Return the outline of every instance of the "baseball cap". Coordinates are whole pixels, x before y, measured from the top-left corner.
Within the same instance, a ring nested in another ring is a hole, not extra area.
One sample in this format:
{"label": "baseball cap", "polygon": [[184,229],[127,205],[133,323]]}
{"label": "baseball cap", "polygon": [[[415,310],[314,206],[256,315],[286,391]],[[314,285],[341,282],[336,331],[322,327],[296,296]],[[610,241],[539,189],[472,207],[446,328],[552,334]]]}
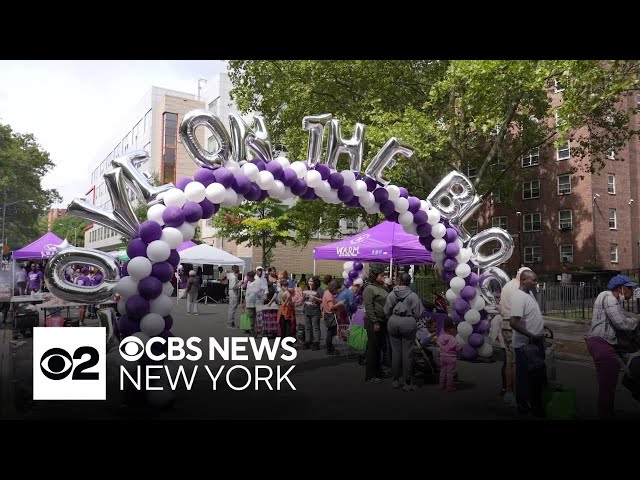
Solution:
{"label": "baseball cap", "polygon": [[261,266],[257,266],[255,270],[257,271],[258,270],[263,270],[265,269]]}
{"label": "baseball cap", "polygon": [[615,275],[609,282],[607,286],[608,289],[611,290],[621,286],[634,287],[638,286],[638,283],[631,281],[629,277],[625,275]]}

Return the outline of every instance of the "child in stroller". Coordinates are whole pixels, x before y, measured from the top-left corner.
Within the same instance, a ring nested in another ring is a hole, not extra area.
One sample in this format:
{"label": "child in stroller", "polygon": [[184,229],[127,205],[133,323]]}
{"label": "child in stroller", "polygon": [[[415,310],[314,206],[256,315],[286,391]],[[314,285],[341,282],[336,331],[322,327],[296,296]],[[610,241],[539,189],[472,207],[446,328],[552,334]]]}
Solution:
{"label": "child in stroller", "polygon": [[437,338],[436,333],[436,321],[432,318],[423,318],[418,321],[414,352],[414,366],[416,373],[422,373],[426,382],[437,382],[439,378],[439,351],[436,342]]}

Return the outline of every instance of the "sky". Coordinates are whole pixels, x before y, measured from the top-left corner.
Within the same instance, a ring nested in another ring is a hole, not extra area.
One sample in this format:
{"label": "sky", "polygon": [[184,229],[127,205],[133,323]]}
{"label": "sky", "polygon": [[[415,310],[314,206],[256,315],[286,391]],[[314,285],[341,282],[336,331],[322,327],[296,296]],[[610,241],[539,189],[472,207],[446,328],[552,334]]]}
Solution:
{"label": "sky", "polygon": [[42,185],[45,189],[56,188],[63,198],[63,202],[51,206],[65,208],[75,197],[83,197],[90,184],[89,167],[108,141],[121,130],[121,123],[153,85],[197,95],[198,78],[208,78],[215,73],[226,71],[226,62],[212,60],[120,61],[0,61],[0,124],[9,124],[14,132],[33,133],[42,149],[49,152],[51,160],[56,166],[43,178]]}

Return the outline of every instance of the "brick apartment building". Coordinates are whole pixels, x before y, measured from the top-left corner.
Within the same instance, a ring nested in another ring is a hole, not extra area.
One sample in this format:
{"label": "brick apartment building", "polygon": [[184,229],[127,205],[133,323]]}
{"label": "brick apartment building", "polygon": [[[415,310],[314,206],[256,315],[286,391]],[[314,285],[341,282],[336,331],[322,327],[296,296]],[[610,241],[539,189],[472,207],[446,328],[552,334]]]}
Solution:
{"label": "brick apartment building", "polygon": [[[512,206],[504,205],[505,196],[496,195],[479,210],[476,217],[467,223],[470,230],[480,231],[494,226],[506,229],[514,238],[514,250],[511,259],[500,267],[513,274],[521,264],[529,266],[540,275],[556,278],[562,274],[571,274],[573,281],[583,281],[593,277],[588,271],[617,271],[640,268],[640,215],[638,139],[634,137],[622,150],[608,155],[603,169],[593,174],[583,172],[571,173],[571,169],[580,163],[571,154],[571,145],[536,149],[522,158],[513,175],[517,182],[511,194]],[[635,95],[625,98],[620,107],[629,110],[636,107],[638,100]],[[638,128],[638,115],[631,119],[631,128]]]}
{"label": "brick apartment building", "polygon": [[48,221],[48,230],[50,231],[56,219],[66,216],[67,212],[67,209],[61,208],[52,208],[48,213],[47,217]]}

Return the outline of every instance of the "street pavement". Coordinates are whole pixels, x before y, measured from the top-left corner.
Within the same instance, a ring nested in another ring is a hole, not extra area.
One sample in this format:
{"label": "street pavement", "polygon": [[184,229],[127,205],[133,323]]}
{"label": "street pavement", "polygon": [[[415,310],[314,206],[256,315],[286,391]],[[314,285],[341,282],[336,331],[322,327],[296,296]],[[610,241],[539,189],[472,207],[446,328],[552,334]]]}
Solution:
{"label": "street pavement", "polygon": [[[296,390],[283,383],[281,390],[269,390],[263,383],[256,392],[252,385],[245,390],[234,391],[223,381],[225,369],[214,390],[212,380],[203,368],[206,363],[213,373],[223,363],[227,368],[239,362],[251,369],[257,361],[234,362],[208,361],[209,353],[206,340],[203,346],[203,359],[196,362],[172,362],[172,371],[182,364],[189,376],[196,363],[199,369],[190,390],[180,386],[172,395],[173,401],[169,408],[150,408],[138,409],[124,406],[118,378],[119,366],[123,362],[117,350],[108,355],[107,401],[32,401],[32,346],[30,338],[9,342],[6,334],[4,347],[11,344],[13,409],[3,408],[3,418],[32,419],[111,419],[139,417],[163,419],[300,419],[333,420],[354,419],[511,420],[520,418],[512,408],[505,405],[499,395],[501,362],[458,362],[459,383],[457,392],[444,392],[435,384],[420,385],[414,393],[391,389],[392,378],[385,378],[381,384],[364,383],[365,368],[357,363],[357,356],[332,356],[325,353],[323,329],[320,351],[298,350],[295,361],[258,362],[263,365],[280,365],[285,369],[296,365],[289,377]],[[582,337],[589,326],[551,320],[546,321],[553,330],[558,353],[557,366],[557,380],[576,393],[578,419],[595,419],[597,383],[591,357],[585,356]],[[247,337],[243,331],[226,328],[227,305],[200,305],[201,316],[185,315],[185,303],[182,299],[172,313],[174,324],[172,331],[178,337],[216,338],[220,343],[224,337]],[[620,384],[616,394],[616,414],[619,419],[640,418],[640,406]],[[240,386],[246,383],[246,375],[238,370],[229,375],[233,385]],[[154,400],[167,393],[154,393]],[[235,319],[238,324],[240,308]],[[3,377],[3,385],[9,383]]]}

